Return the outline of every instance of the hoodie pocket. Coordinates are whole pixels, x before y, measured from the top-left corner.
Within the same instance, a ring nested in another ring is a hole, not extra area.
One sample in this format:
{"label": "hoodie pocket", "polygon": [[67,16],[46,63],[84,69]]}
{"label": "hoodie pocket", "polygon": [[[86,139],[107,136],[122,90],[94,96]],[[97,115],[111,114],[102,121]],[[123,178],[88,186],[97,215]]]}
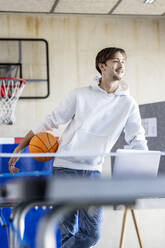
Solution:
{"label": "hoodie pocket", "polygon": [[[76,156],[68,159],[70,160],[71,158],[72,162],[76,162],[90,164],[100,164],[103,159],[103,155],[102,157],[101,154],[106,152],[107,145],[108,141],[108,136],[103,136],[95,134],[92,133],[82,129],[81,130],[77,130],[72,137],[68,144],[64,145],[63,148],[65,151],[76,154]],[[80,157],[77,155],[81,155]]]}

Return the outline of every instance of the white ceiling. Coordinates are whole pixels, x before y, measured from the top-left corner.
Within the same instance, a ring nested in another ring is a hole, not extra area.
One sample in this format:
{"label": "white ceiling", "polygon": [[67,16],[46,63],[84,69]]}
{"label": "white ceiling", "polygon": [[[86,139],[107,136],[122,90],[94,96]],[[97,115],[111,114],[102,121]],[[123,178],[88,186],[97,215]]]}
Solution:
{"label": "white ceiling", "polygon": [[155,2],[151,4],[145,4],[143,0],[0,0],[0,13],[6,12],[37,13],[60,14],[60,13],[77,14],[89,14],[124,15],[155,15],[160,16],[165,15],[165,0],[155,0]]}

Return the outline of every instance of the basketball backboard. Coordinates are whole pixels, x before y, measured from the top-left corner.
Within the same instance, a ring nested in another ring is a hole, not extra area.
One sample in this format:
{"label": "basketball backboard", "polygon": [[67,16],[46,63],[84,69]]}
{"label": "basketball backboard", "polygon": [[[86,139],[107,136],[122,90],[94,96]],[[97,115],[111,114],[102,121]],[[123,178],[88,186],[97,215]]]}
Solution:
{"label": "basketball backboard", "polygon": [[0,77],[14,77],[21,78],[25,79],[27,83],[25,88],[20,98],[21,99],[38,99],[47,98],[49,95],[49,67],[48,46],[48,42],[44,39],[39,39],[7,38],[0,38]]}

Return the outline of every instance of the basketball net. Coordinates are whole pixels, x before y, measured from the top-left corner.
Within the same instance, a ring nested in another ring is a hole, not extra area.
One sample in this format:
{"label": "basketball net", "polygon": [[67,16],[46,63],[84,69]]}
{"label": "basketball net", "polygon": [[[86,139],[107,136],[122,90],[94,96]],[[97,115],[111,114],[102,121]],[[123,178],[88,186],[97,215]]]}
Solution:
{"label": "basketball net", "polygon": [[19,98],[22,93],[24,87],[26,83],[26,81],[20,78],[8,77],[0,77],[0,124],[4,123],[5,124],[14,124],[15,122],[15,110],[17,102]]}

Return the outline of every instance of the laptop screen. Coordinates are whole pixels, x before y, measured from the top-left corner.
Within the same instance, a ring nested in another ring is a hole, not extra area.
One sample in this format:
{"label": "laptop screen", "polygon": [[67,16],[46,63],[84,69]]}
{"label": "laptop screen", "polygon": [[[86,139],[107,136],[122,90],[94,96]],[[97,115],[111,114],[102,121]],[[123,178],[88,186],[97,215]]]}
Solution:
{"label": "laptop screen", "polygon": [[112,175],[113,178],[121,178],[125,177],[129,178],[142,177],[156,177],[158,172],[160,159],[161,153],[160,151],[154,151],[134,150],[126,150],[118,149],[117,151],[117,155],[115,159]]}

